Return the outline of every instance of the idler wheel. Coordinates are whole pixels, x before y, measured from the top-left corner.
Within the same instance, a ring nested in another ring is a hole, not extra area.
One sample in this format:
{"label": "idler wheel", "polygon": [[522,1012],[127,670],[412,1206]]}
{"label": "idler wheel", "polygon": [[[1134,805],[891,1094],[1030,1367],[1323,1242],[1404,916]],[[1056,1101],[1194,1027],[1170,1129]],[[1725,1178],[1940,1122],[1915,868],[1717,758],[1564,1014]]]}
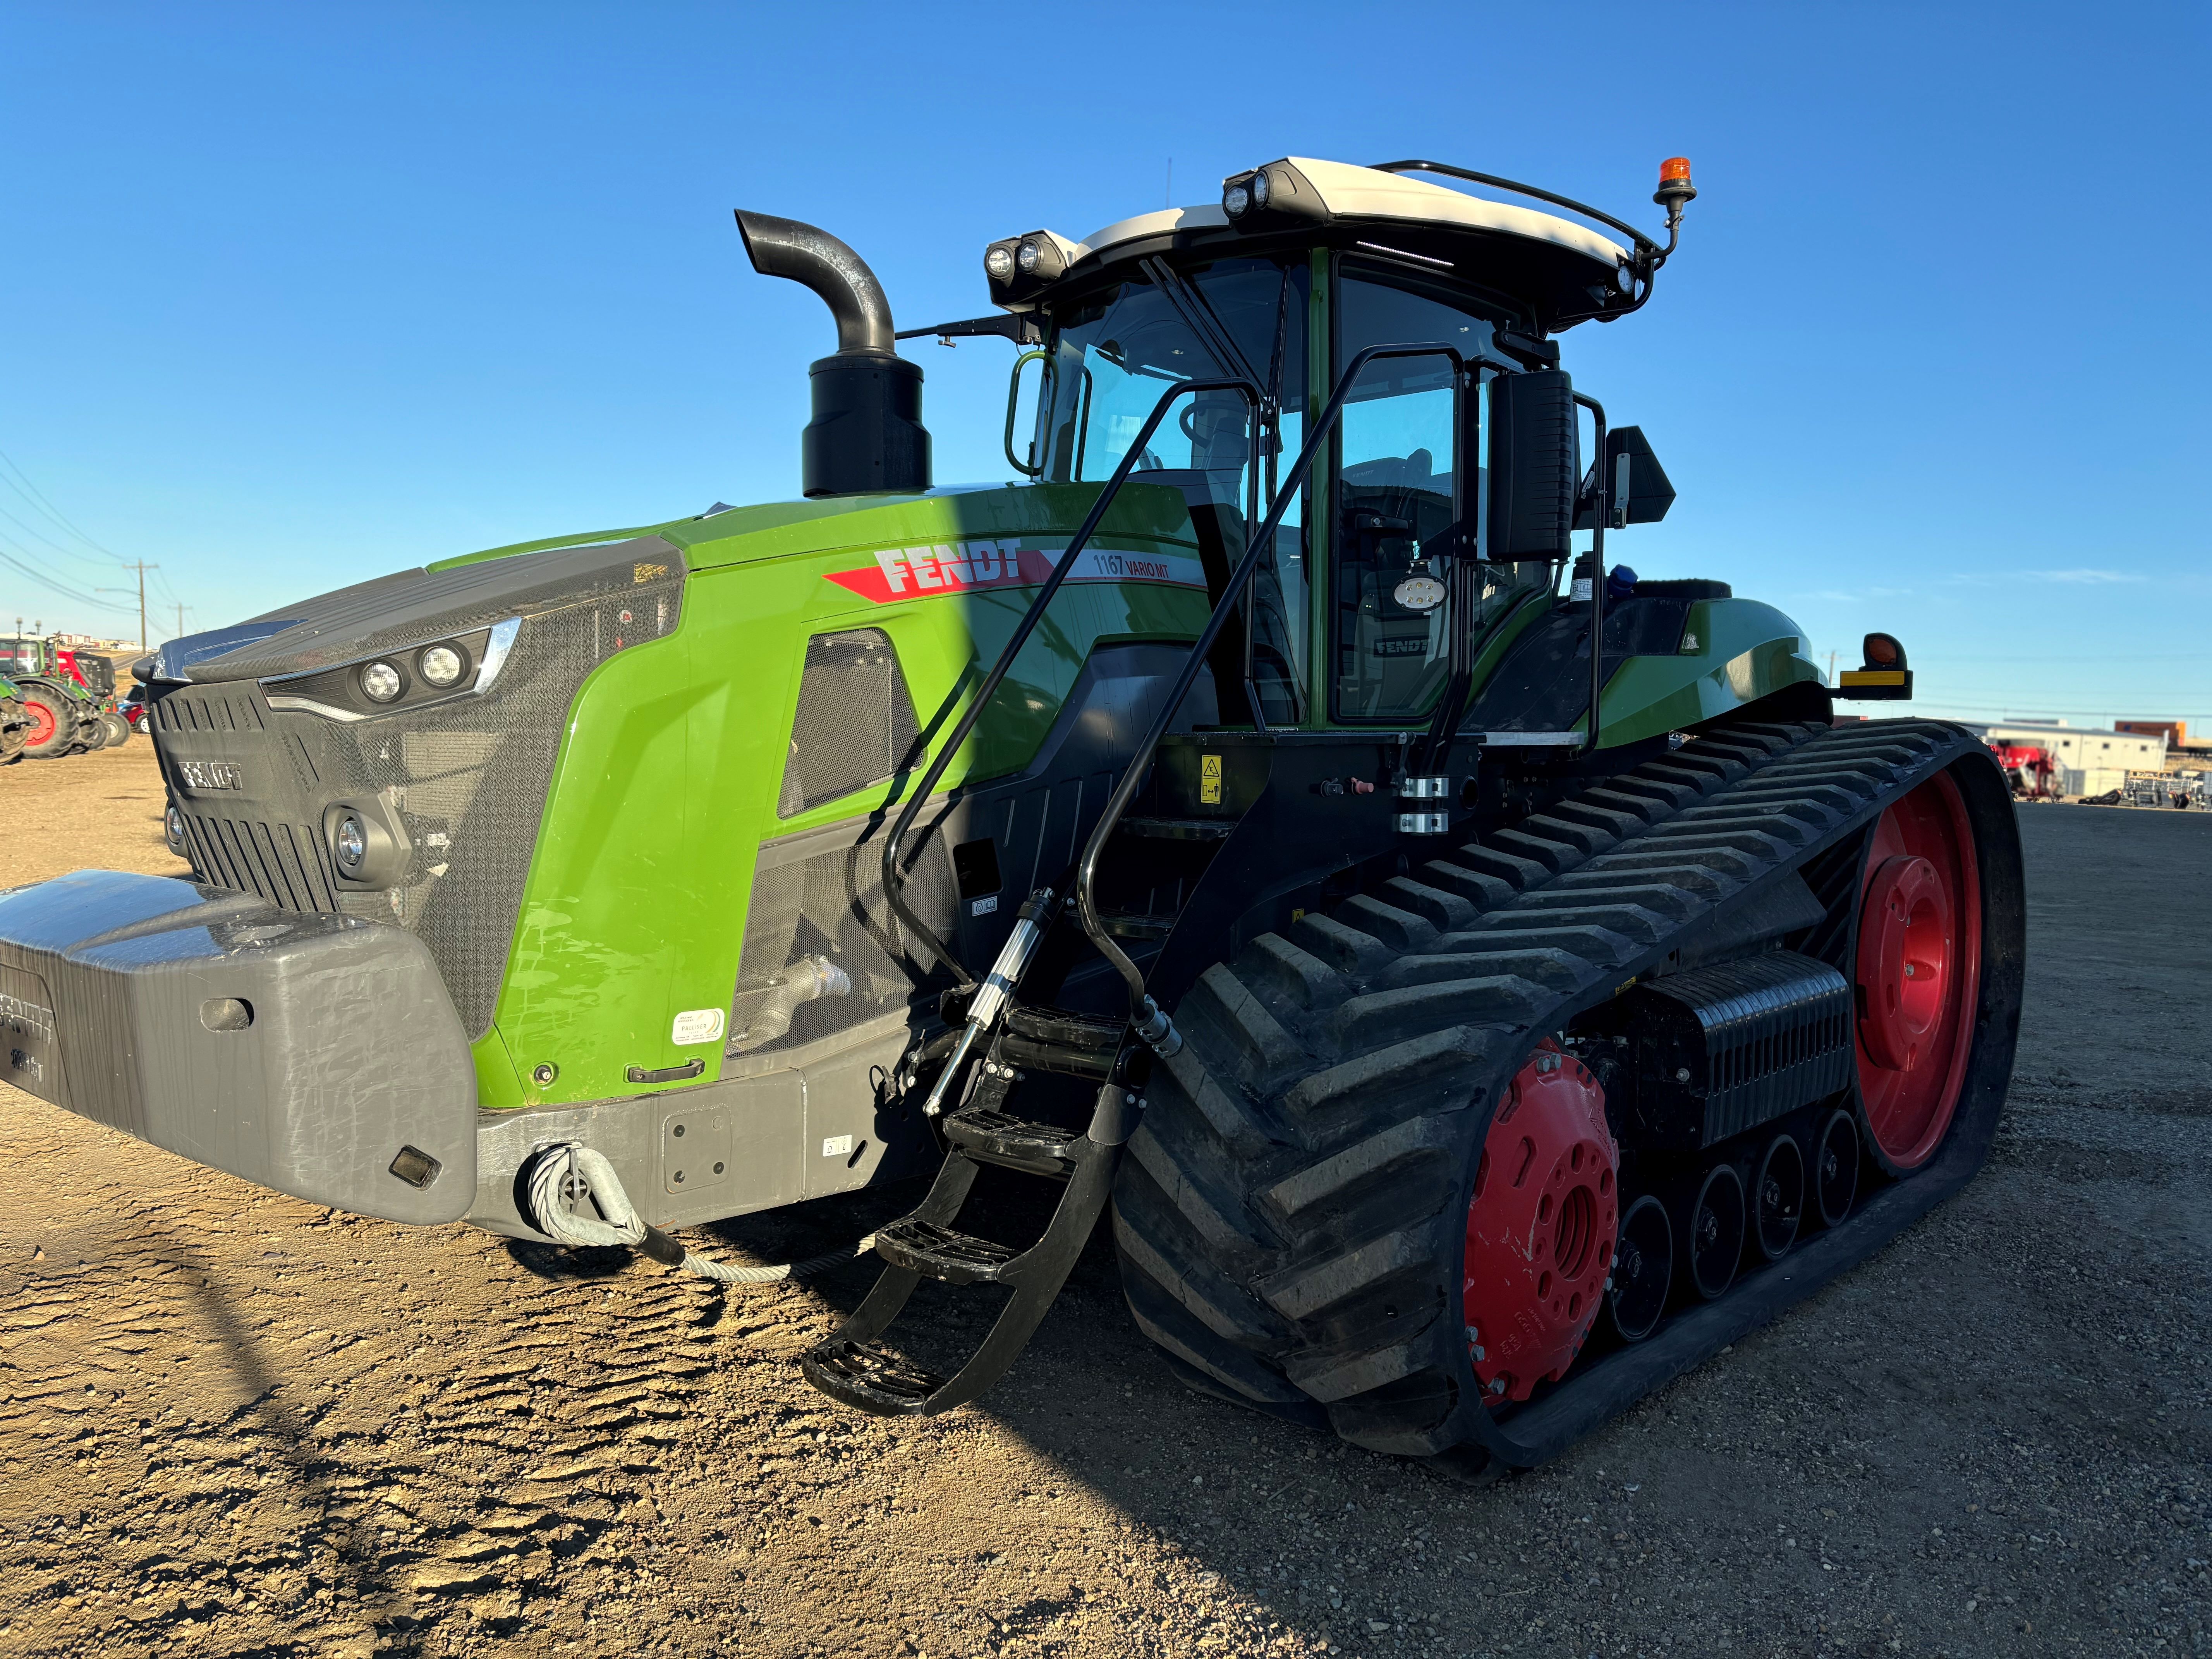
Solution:
{"label": "idler wheel", "polygon": [[1982,905],[1973,836],[1958,787],[1947,774],[1938,774],[1892,805],[1877,821],[1863,865],[1856,975],[1857,1063],[1867,1127],[1881,1164],[1893,1175],[1917,1168],[1931,1158],[1949,1125],[1964,1082],[1978,1005]]}
{"label": "idler wheel", "polygon": [[1673,1229],[1662,1202],[1649,1194],[1635,1200],[1621,1220],[1607,1307],[1615,1329],[1625,1342],[1638,1342],[1652,1334],[1664,1312],[1672,1279],[1674,1249]]}
{"label": "idler wheel", "polygon": [[1799,1231],[1804,1207],[1805,1173],[1803,1156],[1794,1136],[1778,1134],[1762,1156],[1752,1191],[1752,1236],[1765,1261],[1778,1261],[1792,1246]]}
{"label": "idler wheel", "polygon": [[1719,1297],[1732,1284],[1744,1247],[1746,1224],[1746,1198],[1741,1178],[1732,1164],[1722,1164],[1706,1172],[1690,1209],[1685,1254],[1692,1283],[1699,1295],[1709,1301]]}
{"label": "idler wheel", "polygon": [[1478,1163],[1468,1211],[1463,1274],[1463,1313],[1474,1372],[1489,1403],[1526,1400],[1539,1380],[1559,1380],[1575,1358],[1599,1312],[1616,1239],[1618,1150],[1607,1125],[1602,1090],[1589,1070],[1547,1041],[1516,1074],[1498,1106]]}
{"label": "idler wheel", "polygon": [[1848,1214],[1855,1199],[1860,1166],[1858,1131],[1850,1112],[1840,1109],[1830,1114],[1815,1145],[1812,1183],[1816,1210],[1823,1224],[1831,1227],[1839,1224]]}

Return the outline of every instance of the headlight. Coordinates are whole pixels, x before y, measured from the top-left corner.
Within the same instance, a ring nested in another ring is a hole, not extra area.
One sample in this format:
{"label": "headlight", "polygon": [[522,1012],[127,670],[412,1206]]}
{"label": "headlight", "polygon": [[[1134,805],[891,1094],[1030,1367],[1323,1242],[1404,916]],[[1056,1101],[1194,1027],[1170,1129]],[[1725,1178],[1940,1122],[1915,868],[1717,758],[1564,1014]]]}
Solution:
{"label": "headlight", "polygon": [[364,826],[358,817],[349,814],[340,819],[332,835],[333,851],[341,867],[349,876],[357,875],[365,865],[368,854],[368,838]]}
{"label": "headlight", "polygon": [[417,657],[417,667],[424,680],[433,686],[442,688],[453,685],[461,678],[465,669],[465,662],[460,653],[451,645],[439,644],[426,647]]}
{"label": "headlight", "polygon": [[988,275],[994,280],[1003,282],[1012,277],[1015,268],[1014,256],[1011,249],[1002,245],[995,245],[988,249],[985,263]]}
{"label": "headlight", "polygon": [[1023,273],[1030,275],[1036,271],[1040,259],[1040,246],[1035,238],[1026,238],[1019,244],[1016,258],[1017,264]]}
{"label": "headlight", "polygon": [[1232,219],[1241,217],[1251,205],[1251,193],[1244,184],[1236,183],[1226,187],[1223,198],[1224,212]]}
{"label": "headlight", "polygon": [[360,685],[364,695],[377,703],[388,703],[398,698],[404,689],[404,681],[398,669],[389,662],[379,660],[368,664],[360,672]]}
{"label": "headlight", "polygon": [[184,815],[173,801],[167,808],[164,818],[165,837],[172,851],[181,857],[185,854],[185,833]]}
{"label": "headlight", "polygon": [[1270,191],[1269,176],[1264,169],[1254,175],[1249,185],[1250,198],[1254,204],[1263,209],[1268,205]]}

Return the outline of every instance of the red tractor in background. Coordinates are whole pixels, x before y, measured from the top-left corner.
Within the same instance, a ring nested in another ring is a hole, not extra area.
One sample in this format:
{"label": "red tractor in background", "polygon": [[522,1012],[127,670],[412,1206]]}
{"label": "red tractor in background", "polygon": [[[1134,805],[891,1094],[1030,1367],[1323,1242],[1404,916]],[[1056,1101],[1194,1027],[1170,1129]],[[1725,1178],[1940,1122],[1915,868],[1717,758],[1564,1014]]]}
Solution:
{"label": "red tractor in background", "polygon": [[2015,799],[2053,801],[2061,798],[2057,782],[2057,769],[2051,753],[2041,747],[1996,742],[1990,744],[2005,774]]}

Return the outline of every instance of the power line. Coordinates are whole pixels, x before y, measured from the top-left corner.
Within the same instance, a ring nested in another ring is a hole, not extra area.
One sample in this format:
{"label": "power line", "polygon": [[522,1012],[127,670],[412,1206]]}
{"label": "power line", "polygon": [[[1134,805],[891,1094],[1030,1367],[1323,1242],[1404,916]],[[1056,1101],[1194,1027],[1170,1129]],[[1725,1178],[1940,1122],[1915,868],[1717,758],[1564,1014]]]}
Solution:
{"label": "power line", "polygon": [[18,529],[64,556],[76,560],[86,564],[104,565],[122,562],[114,559],[112,556],[93,556],[61,545],[35,528],[3,509],[0,509],[0,517],[16,526]]}
{"label": "power line", "polygon": [[23,495],[52,520],[89,546],[118,562],[131,562],[93,539],[64,515],[46,499],[20,466],[3,452],[0,452],[0,464],[15,475],[15,479],[8,479],[6,472],[0,472],[0,481],[6,481],[20,495]]}
{"label": "power line", "polygon": [[35,567],[0,548],[0,562],[8,564],[29,579],[40,584],[57,594],[73,602],[104,611],[128,612],[128,608],[73,589]]}

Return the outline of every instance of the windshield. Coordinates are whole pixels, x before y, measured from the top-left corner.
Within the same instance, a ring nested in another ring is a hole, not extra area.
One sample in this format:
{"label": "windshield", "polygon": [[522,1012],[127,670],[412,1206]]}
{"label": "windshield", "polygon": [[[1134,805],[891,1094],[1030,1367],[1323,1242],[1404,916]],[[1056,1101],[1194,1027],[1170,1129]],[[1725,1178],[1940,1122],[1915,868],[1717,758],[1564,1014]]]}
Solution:
{"label": "windshield", "polygon": [[[1308,265],[1240,258],[1175,272],[1168,291],[1143,274],[1059,313],[1052,338],[1048,397],[1041,414],[1045,480],[1061,483],[1103,482],[1129,453],[1139,430],[1164,394],[1182,381],[1246,376],[1261,386],[1277,411],[1276,430],[1264,434],[1256,507],[1261,515],[1270,507],[1277,478],[1303,444],[1306,380]],[[1174,404],[1133,465],[1129,483],[1172,486],[1184,492],[1212,593],[1218,599],[1254,532],[1251,410],[1237,391],[1195,393]],[[1252,629],[1252,679],[1271,724],[1302,719],[1308,650],[1308,556],[1301,501],[1292,501],[1255,578]],[[1225,720],[1237,698],[1243,651],[1241,625],[1215,673]]]}

